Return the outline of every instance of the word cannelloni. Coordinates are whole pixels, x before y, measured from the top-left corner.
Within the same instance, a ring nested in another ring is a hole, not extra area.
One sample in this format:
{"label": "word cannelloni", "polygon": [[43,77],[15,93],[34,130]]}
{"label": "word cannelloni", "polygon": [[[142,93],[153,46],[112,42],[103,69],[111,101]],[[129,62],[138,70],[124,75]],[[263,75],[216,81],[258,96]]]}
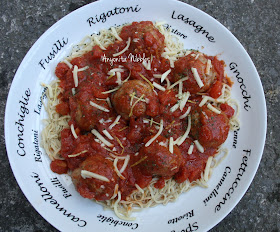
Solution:
{"label": "word cannelloni", "polygon": [[206,183],[211,176],[214,168],[218,163],[215,157],[219,154],[226,156],[227,152],[222,146],[226,139],[230,130],[236,130],[239,126],[237,116],[238,106],[231,96],[232,81],[224,73],[224,62],[216,56],[209,56],[198,51],[184,49],[182,44],[175,41],[170,31],[164,27],[164,23],[153,23],[149,21],[141,21],[100,31],[98,35],[87,36],[77,45],[69,56],[57,64],[55,72],[57,79],[48,85],[46,109],[49,115],[46,126],[42,132],[42,145],[52,161],[50,167],[53,172],[60,174],[69,173],[75,187],[81,196],[95,201],[113,210],[121,220],[134,219],[131,214],[140,209],[174,201],[184,192],[197,185],[207,187]]}

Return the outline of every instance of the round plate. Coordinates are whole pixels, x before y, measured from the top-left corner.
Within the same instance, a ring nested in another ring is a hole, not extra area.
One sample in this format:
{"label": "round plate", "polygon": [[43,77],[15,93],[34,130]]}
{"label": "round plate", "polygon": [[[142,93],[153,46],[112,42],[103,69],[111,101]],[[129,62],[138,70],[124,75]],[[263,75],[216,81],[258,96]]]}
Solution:
{"label": "round plate", "polygon": [[[6,145],[11,166],[15,176],[24,194],[37,211],[50,223],[59,230],[66,231],[147,231],[206,231],[213,227],[227,215],[239,201],[249,186],[257,170],[262,154],[265,140],[266,128],[266,106],[262,86],[257,72],[250,58],[238,40],[223,26],[213,18],[199,10],[186,4],[172,0],[139,1],[133,0],[129,1],[123,0],[116,1],[102,0],[85,6],[71,13],[59,21],[40,37],[27,54],[21,64],[14,78],[7,101],[5,120],[5,131]],[[240,108],[239,118],[241,123],[241,129],[230,133],[224,147],[229,148],[229,154],[226,158],[214,171],[207,188],[196,187],[181,195],[176,202],[145,209],[135,214],[136,220],[127,222],[118,218],[109,210],[105,210],[99,205],[87,199],[82,198],[76,191],[68,176],[54,174],[49,167],[50,161],[45,152],[40,146],[40,133],[44,125],[41,119],[48,118],[41,102],[45,100],[45,89],[41,86],[41,82],[48,83],[55,78],[54,71],[57,63],[70,53],[72,46],[76,44],[84,37],[105,28],[135,21],[165,21],[187,49],[197,49],[209,55],[219,54],[226,64],[226,73],[234,82],[231,96],[238,101]]]}

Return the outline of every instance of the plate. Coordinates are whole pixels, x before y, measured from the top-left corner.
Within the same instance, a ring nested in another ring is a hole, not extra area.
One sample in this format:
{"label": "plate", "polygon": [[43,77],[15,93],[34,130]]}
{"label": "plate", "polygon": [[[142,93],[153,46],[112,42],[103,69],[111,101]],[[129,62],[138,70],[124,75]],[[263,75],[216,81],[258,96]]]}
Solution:
{"label": "plate", "polygon": [[[6,107],[5,122],[5,135],[7,151],[12,169],[19,185],[27,198],[33,206],[48,222],[61,231],[164,231],[207,231],[217,224],[229,213],[242,197],[251,183],[260,162],[264,146],[266,130],[266,108],[264,95],[259,76],[252,61],[238,40],[223,26],[213,18],[201,11],[189,5],[172,0],[138,1],[134,0],[128,1],[122,0],[116,1],[102,0],[87,5],[71,13],[59,21],[41,36],[26,55],[17,71],[10,89]],[[76,191],[68,176],[54,174],[49,167],[50,161],[45,152],[40,146],[40,134],[44,125],[42,120],[47,117],[43,107],[46,89],[41,86],[41,82],[48,83],[55,78],[54,71],[57,63],[70,53],[72,46],[78,43],[85,36],[97,32],[102,29],[135,21],[144,21],[142,20],[165,21],[171,29],[173,34],[177,35],[187,49],[197,49],[209,55],[219,54],[226,64],[226,72],[234,82],[232,92],[233,98],[239,101],[241,129],[230,133],[224,146],[230,150],[229,154],[223,162],[217,167],[208,183],[208,188],[197,187],[180,196],[178,200],[165,206],[160,205],[156,207],[145,209],[133,215],[138,218],[134,221],[125,221],[118,218],[109,210],[105,211],[101,206],[81,197]]]}

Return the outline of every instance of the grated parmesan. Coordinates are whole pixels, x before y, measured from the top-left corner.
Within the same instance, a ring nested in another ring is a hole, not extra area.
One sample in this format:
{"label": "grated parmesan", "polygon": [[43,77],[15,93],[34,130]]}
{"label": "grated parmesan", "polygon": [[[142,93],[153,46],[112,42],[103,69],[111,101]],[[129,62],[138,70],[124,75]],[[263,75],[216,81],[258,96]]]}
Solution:
{"label": "grated parmesan", "polygon": [[211,64],[211,60],[209,59],[208,58],[207,63],[205,74],[208,75],[209,75],[211,66],[213,66]]}
{"label": "grated parmesan", "polygon": [[69,158],[80,156],[80,155],[89,151],[85,150],[84,151],[74,154],[68,155]]}
{"label": "grated parmesan", "polygon": [[120,178],[124,180],[125,178],[120,172],[118,168],[117,167],[118,158],[115,158],[114,163],[113,161],[113,166],[116,173]]}
{"label": "grated parmesan", "polygon": [[120,168],[120,173],[122,173],[126,168],[130,159],[130,155],[127,155],[124,161],[124,163],[121,169]]}
{"label": "grated parmesan", "polygon": [[121,117],[121,115],[118,115],[115,120],[109,127],[110,131],[116,124],[117,126],[117,124]]}
{"label": "grated parmesan", "polygon": [[102,181],[109,182],[110,182],[108,178],[104,176],[98,174],[85,170],[81,170],[81,174],[82,178],[86,179],[87,178],[94,178]]}
{"label": "grated parmesan", "polygon": [[180,146],[185,140],[187,138],[191,128],[191,117],[189,114],[188,119],[188,124],[186,132],[184,134],[177,143],[177,145],[179,145]]}
{"label": "grated parmesan", "polygon": [[180,101],[179,106],[181,107],[179,107],[181,111],[182,111],[186,104],[190,96],[190,92],[188,90],[187,92],[183,94],[182,99]]}
{"label": "grated parmesan", "polygon": [[105,112],[109,112],[110,111],[106,108],[95,103],[91,101],[90,100],[90,105],[96,108]]}
{"label": "grated parmesan", "polygon": [[114,189],[114,193],[112,197],[110,198],[113,199],[117,196],[118,192],[118,186],[119,188],[118,184],[116,184]]}
{"label": "grated parmesan", "polygon": [[102,92],[102,94],[106,94],[111,93],[116,91],[121,87],[118,87],[104,92]]}
{"label": "grated parmesan", "polygon": [[171,69],[169,69],[169,70],[162,74],[161,77],[161,83],[165,80],[170,73],[171,71]]}
{"label": "grated parmesan", "polygon": [[90,132],[93,134],[103,143],[107,146],[110,147],[111,147],[114,145],[112,144],[103,137],[97,130],[94,129]]}
{"label": "grated parmesan", "polygon": [[196,81],[199,87],[202,88],[204,85],[198,73],[196,68],[191,68],[191,70]]}
{"label": "grated parmesan", "polygon": [[175,112],[179,107],[179,103],[176,103],[175,105],[170,108],[171,113],[172,112]]}
{"label": "grated parmesan", "polygon": [[173,153],[174,149],[173,150],[174,141],[173,137],[170,137],[169,142],[169,149],[170,153],[174,154]]}
{"label": "grated parmesan", "polygon": [[75,139],[79,138],[78,137],[75,131],[74,126],[72,123],[71,125],[70,128],[71,126],[71,131]]}
{"label": "grated parmesan", "polygon": [[183,119],[183,118],[187,117],[191,110],[191,106],[189,106],[187,110],[184,114],[179,117],[179,119]]}
{"label": "grated parmesan", "polygon": [[125,48],[121,51],[117,53],[113,54],[113,58],[114,57],[118,56],[122,54],[127,50],[128,50],[128,49],[130,45],[131,39],[129,36],[127,43],[126,41],[127,44]]}
{"label": "grated parmesan", "polygon": [[169,87],[168,89],[171,89],[181,82],[188,80],[188,77],[185,77],[181,79],[176,82]]}
{"label": "grated parmesan", "polygon": [[162,86],[155,82],[153,82],[153,86],[158,89],[162,91],[163,91],[167,90]]}
{"label": "grated parmesan", "polygon": [[207,108],[216,113],[219,114],[221,113],[221,111],[217,109],[209,103],[207,104]]}
{"label": "grated parmesan", "polygon": [[189,155],[192,154],[194,147],[194,146],[195,145],[191,144],[188,150],[188,153]]}
{"label": "grated parmesan", "polygon": [[120,85],[122,84],[121,76],[121,73],[120,72],[116,72],[117,79],[116,82],[119,86]]}
{"label": "grated parmesan", "polygon": [[160,126],[159,130],[155,136],[148,141],[145,145],[145,147],[147,147],[152,144],[153,140],[154,142],[158,136],[162,133],[163,129],[163,122],[162,118],[160,122]]}
{"label": "grated parmesan", "polygon": [[76,65],[75,65],[73,70],[72,73],[73,73],[74,85],[76,87],[78,87],[78,75],[77,74],[78,70],[78,66]]}
{"label": "grated parmesan", "polygon": [[204,180],[207,182],[209,178],[211,164],[213,159],[213,156],[210,156],[207,161],[204,173]]}
{"label": "grated parmesan", "polygon": [[109,132],[105,129],[102,131],[105,136],[111,140],[113,140],[113,138]]}
{"label": "grated parmesan", "polygon": [[195,140],[194,142],[196,146],[199,151],[199,152],[204,153],[204,149],[201,144],[200,144],[198,140]]}

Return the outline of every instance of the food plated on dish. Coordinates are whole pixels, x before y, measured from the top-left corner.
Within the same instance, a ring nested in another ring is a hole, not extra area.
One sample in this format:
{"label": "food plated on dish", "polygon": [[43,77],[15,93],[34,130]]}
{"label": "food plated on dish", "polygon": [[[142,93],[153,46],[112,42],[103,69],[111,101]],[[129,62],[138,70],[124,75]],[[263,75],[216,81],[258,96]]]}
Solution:
{"label": "food plated on dish", "polygon": [[[140,231],[207,231],[223,219],[233,208],[245,193],[253,178],[260,161],[264,142],[266,121],[264,96],[257,72],[250,58],[238,40],[224,27],[208,15],[189,5],[172,0],[160,1],[121,1],[115,2],[103,0],[86,5],[63,18],[41,36],[27,54],[15,75],[7,103],[5,119],[5,135],[7,151],[13,172],[22,190],[35,209],[50,223],[61,231],[128,231],[136,229]],[[153,11],[160,3],[161,7],[157,12]]]}
{"label": "food plated on dish", "polygon": [[166,204],[177,199],[181,193],[185,192],[196,185],[206,187],[214,168],[222,158],[216,159],[218,155],[225,157],[228,152],[221,145],[226,141],[229,131],[239,129],[237,102],[231,98],[231,87],[233,83],[225,73],[225,63],[216,56],[209,56],[199,51],[186,49],[162,23],[154,23],[150,21],[142,21],[102,30],[97,34],[85,37],[73,50],[70,55],[58,63],[55,72],[57,79],[50,84],[46,84],[48,101],[46,108],[48,114],[47,125],[42,133],[44,147],[52,161],[50,165],[53,172],[60,174],[68,173],[71,177],[76,189],[82,197],[92,199],[114,210],[117,216],[123,219],[131,219],[131,213],[140,208],[149,207],[159,204]]}

